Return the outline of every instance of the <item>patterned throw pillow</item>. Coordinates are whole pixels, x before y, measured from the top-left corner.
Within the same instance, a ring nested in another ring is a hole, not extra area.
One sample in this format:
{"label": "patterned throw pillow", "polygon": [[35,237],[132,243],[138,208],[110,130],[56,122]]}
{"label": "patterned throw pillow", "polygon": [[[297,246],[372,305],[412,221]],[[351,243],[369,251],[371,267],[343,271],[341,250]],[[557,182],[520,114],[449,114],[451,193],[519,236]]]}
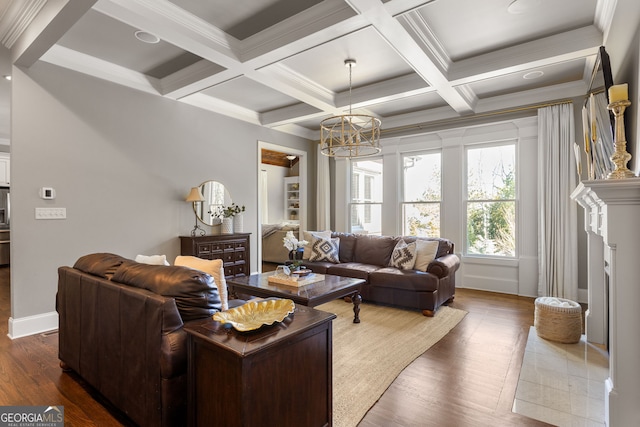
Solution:
{"label": "patterned throw pillow", "polygon": [[403,240],[399,240],[394,249],[391,257],[389,266],[401,269],[402,270],[409,270],[414,268],[416,257],[416,244],[415,242],[408,244]]}
{"label": "patterned throw pillow", "polygon": [[339,263],[339,238],[324,239],[313,236],[311,243],[311,253],[309,261],[325,261],[333,263]]}

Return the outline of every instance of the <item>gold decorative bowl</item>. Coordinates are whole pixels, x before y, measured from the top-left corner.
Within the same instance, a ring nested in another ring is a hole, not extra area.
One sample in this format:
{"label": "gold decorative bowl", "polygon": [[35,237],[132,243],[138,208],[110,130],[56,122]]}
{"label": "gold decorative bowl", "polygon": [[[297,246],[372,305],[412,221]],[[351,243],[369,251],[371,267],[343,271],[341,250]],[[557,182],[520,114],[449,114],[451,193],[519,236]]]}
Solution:
{"label": "gold decorative bowl", "polygon": [[271,325],[274,323],[283,321],[289,314],[293,313],[295,306],[294,302],[289,299],[273,299],[254,302],[250,301],[238,307],[222,312],[218,312],[213,315],[213,320],[217,321],[224,324],[231,324],[236,330],[244,332],[257,329],[264,325]]}

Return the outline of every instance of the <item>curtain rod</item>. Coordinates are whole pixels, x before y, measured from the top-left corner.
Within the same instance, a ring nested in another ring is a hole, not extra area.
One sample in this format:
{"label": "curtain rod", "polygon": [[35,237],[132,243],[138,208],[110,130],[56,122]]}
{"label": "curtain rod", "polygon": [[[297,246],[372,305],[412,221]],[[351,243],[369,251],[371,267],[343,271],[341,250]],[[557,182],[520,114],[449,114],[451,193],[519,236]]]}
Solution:
{"label": "curtain rod", "polygon": [[[380,133],[381,135],[388,133],[416,129],[420,130],[439,125],[452,124],[458,122],[466,121],[481,118],[503,115],[527,111],[552,106],[573,103],[571,99],[560,100],[560,101],[536,104],[534,104],[527,106],[476,114],[468,116],[462,116],[431,122],[420,124],[416,124],[397,127],[387,129],[381,128]],[[315,141],[320,145],[320,140]]]}
{"label": "curtain rod", "polygon": [[448,124],[476,119],[480,118],[496,116],[527,111],[552,106],[573,103],[572,99],[566,99],[560,101],[538,104],[496,111],[465,116],[456,117],[427,123],[402,126],[389,129],[381,129],[381,134],[414,129],[422,129],[439,125]]}

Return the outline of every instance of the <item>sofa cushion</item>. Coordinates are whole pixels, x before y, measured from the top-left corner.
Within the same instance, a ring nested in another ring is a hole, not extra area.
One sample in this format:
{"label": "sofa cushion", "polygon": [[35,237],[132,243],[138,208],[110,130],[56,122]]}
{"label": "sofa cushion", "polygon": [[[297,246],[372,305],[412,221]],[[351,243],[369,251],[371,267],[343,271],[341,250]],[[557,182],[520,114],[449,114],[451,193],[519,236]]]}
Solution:
{"label": "sofa cushion", "polygon": [[354,262],[354,256],[355,248],[357,240],[357,235],[350,233],[344,233],[334,232],[330,237],[336,237],[340,239],[339,252],[339,256],[340,262]]}
{"label": "sofa cushion", "polygon": [[370,264],[384,267],[388,266],[394,248],[398,240],[398,237],[368,235],[358,235],[354,255],[354,262],[366,264]]}
{"label": "sofa cushion", "polygon": [[154,265],[166,265],[166,266],[170,265],[166,259],[166,255],[140,255],[140,254],[136,256],[135,261],[139,263]]}
{"label": "sofa cushion", "polygon": [[161,295],[174,298],[178,309],[184,322],[209,317],[221,309],[221,301],[212,276],[204,272],[185,267],[175,266],[160,266],[137,263],[125,263],[118,268],[113,276],[112,281],[148,290]]}
{"label": "sofa cushion", "polygon": [[369,285],[372,286],[392,288],[405,291],[430,292],[437,291],[439,282],[438,277],[429,273],[425,273],[414,270],[400,270],[396,268],[388,267],[374,271],[369,274]]}
{"label": "sofa cushion", "polygon": [[86,273],[106,279],[110,279],[118,268],[125,262],[130,262],[132,261],[121,256],[109,253],[93,253],[95,254],[90,254],[80,257],[72,267]]}
{"label": "sofa cushion", "polygon": [[416,255],[415,264],[414,268],[419,271],[426,272],[429,265],[436,257],[439,247],[439,242],[436,240],[430,240],[416,239],[415,243],[417,248]]}
{"label": "sofa cushion", "polygon": [[309,260],[313,262],[318,261],[324,261],[336,263],[340,263],[339,256],[339,247],[340,239],[336,238],[324,239],[313,236],[311,243],[312,251]]}
{"label": "sofa cushion", "polygon": [[217,287],[221,302],[221,310],[228,310],[228,296],[227,285],[224,270],[224,265],[221,259],[208,260],[192,256],[177,256],[174,262],[174,265],[187,267],[204,272],[210,275],[214,278],[214,286]]}
{"label": "sofa cushion", "polygon": [[378,270],[381,267],[374,265],[358,263],[341,263],[339,264],[331,265],[327,270],[327,274],[336,275],[346,277],[357,278],[361,279],[368,280],[369,274],[374,271]]}
{"label": "sofa cushion", "polygon": [[398,268],[404,270],[408,270],[413,269],[416,261],[416,242],[411,243],[407,244],[404,240],[400,239],[393,250],[389,265],[391,267]]}

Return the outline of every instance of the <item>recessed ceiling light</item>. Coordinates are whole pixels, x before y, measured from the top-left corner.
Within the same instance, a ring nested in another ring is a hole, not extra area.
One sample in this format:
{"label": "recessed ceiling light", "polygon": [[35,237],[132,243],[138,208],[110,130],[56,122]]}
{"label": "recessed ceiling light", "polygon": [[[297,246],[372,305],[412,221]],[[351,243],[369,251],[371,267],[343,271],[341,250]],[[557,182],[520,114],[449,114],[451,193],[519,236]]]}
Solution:
{"label": "recessed ceiling light", "polygon": [[540,6],[542,0],[514,0],[508,5],[507,11],[511,14],[521,14],[529,12]]}
{"label": "recessed ceiling light", "polygon": [[159,42],[160,38],[148,32],[140,30],[139,30],[134,33],[134,34],[137,39],[145,43],[151,44],[155,44]]}
{"label": "recessed ceiling light", "polygon": [[539,71],[535,71],[529,72],[523,75],[523,78],[526,79],[536,79],[544,75],[544,73],[545,72],[537,70]]}

